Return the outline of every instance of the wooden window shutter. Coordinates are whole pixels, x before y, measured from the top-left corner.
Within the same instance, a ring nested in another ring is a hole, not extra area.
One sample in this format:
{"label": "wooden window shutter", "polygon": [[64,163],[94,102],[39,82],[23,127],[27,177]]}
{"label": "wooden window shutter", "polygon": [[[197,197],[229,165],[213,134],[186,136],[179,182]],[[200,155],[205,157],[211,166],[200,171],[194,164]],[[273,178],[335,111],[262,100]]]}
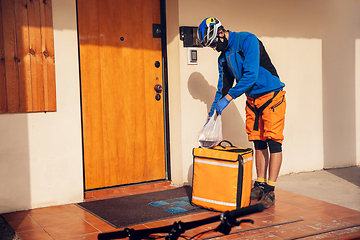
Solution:
{"label": "wooden window shutter", "polygon": [[55,65],[54,58],[54,48],[52,18],[52,7],[51,0],[0,0],[0,61],[0,113],[41,112],[52,111],[56,111]]}

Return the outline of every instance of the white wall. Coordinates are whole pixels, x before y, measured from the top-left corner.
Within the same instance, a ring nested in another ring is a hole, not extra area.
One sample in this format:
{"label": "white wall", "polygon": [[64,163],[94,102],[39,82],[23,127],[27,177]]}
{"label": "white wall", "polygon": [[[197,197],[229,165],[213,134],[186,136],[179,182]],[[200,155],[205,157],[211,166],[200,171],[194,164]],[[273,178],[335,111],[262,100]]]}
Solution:
{"label": "white wall", "polygon": [[[175,13],[178,7],[177,14],[167,15],[168,41],[169,52],[176,52],[176,55],[168,54],[170,100],[170,119],[174,119],[175,115],[181,112],[181,121],[175,125],[170,122],[171,150],[181,148],[181,155],[171,155],[172,161],[179,168],[172,168],[172,172],[176,172],[181,166],[182,178],[178,176],[173,178],[174,183],[191,183],[192,167],[192,149],[197,146],[197,134],[204,124],[216,90],[218,74],[217,69],[217,53],[210,49],[198,49],[198,65],[187,65],[187,50],[179,39],[179,26],[198,26],[203,19],[209,16],[214,16],[220,19],[226,28],[233,31],[249,31],[258,36],[263,42],[282,80],[286,84],[287,98],[287,107],[284,146],[284,160],[280,174],[314,170],[325,168],[352,166],[359,163],[359,129],[356,136],[355,128],[360,126],[356,121],[355,110],[356,96],[355,91],[355,39],[360,37],[360,29],[356,26],[360,19],[359,12],[360,4],[356,1],[327,1],[323,0],[289,1],[282,0],[270,1],[263,0],[257,1],[234,0],[216,1],[197,1],[185,0],[177,1],[169,0],[166,7]],[[247,140],[244,124],[245,116],[245,97],[242,96],[231,103],[223,113],[223,125],[224,137],[238,146],[253,147]],[[177,93],[176,99],[172,99],[171,93],[175,88]],[[357,83],[357,93],[359,93],[359,84]],[[358,50],[356,56],[360,56]]]}
{"label": "white wall", "polygon": [[76,29],[75,0],[53,0],[53,18],[55,53],[56,75],[57,111],[45,113],[13,114],[0,114],[0,213],[9,212],[47,206],[83,201],[82,151],[79,78],[78,53]]}
{"label": "white wall", "polygon": [[[187,65],[187,52],[179,38],[179,26],[197,26],[206,16],[217,16],[228,29],[235,31],[249,31],[254,33],[262,40],[286,86],[288,107],[286,117],[284,149],[284,159],[281,174],[313,170],[330,167],[352,166],[360,163],[360,72],[360,30],[358,26],[360,19],[360,3],[355,0],[342,1],[338,0],[308,0],[300,1],[290,0],[256,1],[234,0],[214,1],[170,0],[166,2],[167,14],[167,26],[168,54],[171,174],[174,185],[190,184],[192,172],[192,149],[197,146],[197,134],[204,124],[216,90],[217,80],[217,53],[209,49],[198,49],[199,65]],[[56,72],[57,111],[52,113],[8,114],[0,114],[0,213],[47,206],[83,201],[83,180],[79,73],[75,0],[52,0]],[[245,98],[242,96],[231,103],[223,113],[224,137],[239,146],[252,147],[247,138],[244,127],[245,112]]]}

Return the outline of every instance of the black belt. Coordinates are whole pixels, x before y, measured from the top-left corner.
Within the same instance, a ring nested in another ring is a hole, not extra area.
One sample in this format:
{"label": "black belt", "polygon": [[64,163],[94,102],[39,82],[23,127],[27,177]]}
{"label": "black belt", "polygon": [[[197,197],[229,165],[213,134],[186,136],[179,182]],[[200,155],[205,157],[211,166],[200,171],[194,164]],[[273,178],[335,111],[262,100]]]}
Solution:
{"label": "black belt", "polygon": [[249,109],[253,111],[255,115],[254,127],[253,128],[254,131],[258,131],[259,129],[259,119],[262,114],[263,110],[268,106],[277,95],[280,91],[275,91],[274,94],[275,95],[271,98],[259,108],[256,107],[255,102],[255,98],[254,101],[254,107],[250,105],[250,104],[247,100],[246,103],[249,108]]}

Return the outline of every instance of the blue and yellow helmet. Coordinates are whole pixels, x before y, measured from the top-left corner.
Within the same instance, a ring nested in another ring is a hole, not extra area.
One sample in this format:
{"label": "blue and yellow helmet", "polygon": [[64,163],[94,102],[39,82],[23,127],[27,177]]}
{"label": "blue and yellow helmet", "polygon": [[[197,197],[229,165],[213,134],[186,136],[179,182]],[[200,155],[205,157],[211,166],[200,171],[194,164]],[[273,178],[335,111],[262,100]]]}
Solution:
{"label": "blue and yellow helmet", "polygon": [[219,27],[221,27],[222,26],[220,21],[216,18],[212,17],[208,17],[202,21],[198,28],[198,37],[201,43],[204,47],[209,47],[217,37]]}

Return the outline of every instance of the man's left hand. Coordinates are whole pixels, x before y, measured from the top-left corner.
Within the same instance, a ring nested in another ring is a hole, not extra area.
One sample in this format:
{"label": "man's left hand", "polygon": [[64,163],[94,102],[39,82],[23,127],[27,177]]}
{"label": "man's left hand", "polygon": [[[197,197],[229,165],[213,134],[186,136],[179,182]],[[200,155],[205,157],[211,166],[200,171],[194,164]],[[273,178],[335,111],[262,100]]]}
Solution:
{"label": "man's left hand", "polygon": [[218,101],[216,105],[216,110],[220,115],[222,112],[227,106],[230,102],[226,97],[224,97]]}

